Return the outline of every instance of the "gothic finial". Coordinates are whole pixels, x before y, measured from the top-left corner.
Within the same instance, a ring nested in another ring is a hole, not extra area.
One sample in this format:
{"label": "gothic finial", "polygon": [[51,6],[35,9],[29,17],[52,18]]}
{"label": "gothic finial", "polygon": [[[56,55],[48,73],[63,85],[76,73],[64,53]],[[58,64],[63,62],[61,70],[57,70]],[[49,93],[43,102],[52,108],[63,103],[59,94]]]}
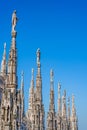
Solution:
{"label": "gothic finial", "polygon": [[50,104],[49,109],[53,111],[54,111],[55,108],[54,103],[54,81],[53,77],[54,79],[54,74],[52,68],[50,71]]}
{"label": "gothic finial", "polygon": [[34,69],[32,67],[32,80],[34,80]]}
{"label": "gothic finial", "polygon": [[54,74],[52,68],[50,71],[50,78],[51,82],[53,82],[53,78]]}
{"label": "gothic finial", "polygon": [[74,95],[72,93],[72,103],[74,106]]}
{"label": "gothic finial", "polygon": [[76,111],[74,99],[74,95],[72,95],[72,120],[75,119],[76,119]]}
{"label": "gothic finial", "polygon": [[70,97],[68,97],[68,119],[70,122]]}
{"label": "gothic finial", "polygon": [[58,91],[60,91],[61,87],[60,81],[58,84]]}
{"label": "gothic finial", "polygon": [[58,86],[58,115],[61,116],[61,85],[59,81]]}
{"label": "gothic finial", "polygon": [[70,97],[68,97],[68,106],[70,106]]}
{"label": "gothic finial", "polygon": [[4,49],[6,49],[6,41],[4,44]]}
{"label": "gothic finial", "polygon": [[25,87],[24,86],[24,72],[22,70],[21,75],[21,88]]}
{"label": "gothic finial", "polygon": [[52,68],[50,71],[50,79],[51,89],[53,89],[54,78],[53,80],[54,77],[54,74]]}
{"label": "gothic finial", "polygon": [[6,74],[6,43],[4,43],[4,50],[2,59],[1,66],[1,74],[4,75]]}
{"label": "gothic finial", "polygon": [[66,90],[64,90],[64,99],[66,96]]}
{"label": "gothic finial", "polygon": [[58,84],[58,98],[60,99],[61,98],[60,94],[61,86],[60,81]]}
{"label": "gothic finial", "polygon": [[4,48],[3,59],[6,59],[6,43],[4,43]]}

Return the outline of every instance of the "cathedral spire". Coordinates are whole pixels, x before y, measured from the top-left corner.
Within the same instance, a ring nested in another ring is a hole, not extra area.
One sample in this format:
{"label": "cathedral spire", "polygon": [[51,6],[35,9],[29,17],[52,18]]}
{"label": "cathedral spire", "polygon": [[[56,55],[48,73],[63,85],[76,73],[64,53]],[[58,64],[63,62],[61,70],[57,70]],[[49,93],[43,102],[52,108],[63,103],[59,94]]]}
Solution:
{"label": "cathedral spire", "polygon": [[35,93],[36,99],[39,105],[40,104],[41,106],[42,102],[42,82],[41,73],[41,69],[40,56],[41,52],[40,54],[40,49],[37,49],[37,54],[36,52],[37,56],[37,70],[36,83],[36,89]]}
{"label": "cathedral spire", "polygon": [[2,59],[1,66],[1,75],[4,76],[6,75],[6,43],[4,43],[4,50]]}
{"label": "cathedral spire", "polygon": [[12,37],[11,47],[9,56],[8,67],[9,83],[12,85],[13,83],[13,88],[16,88],[17,84],[17,54],[16,43],[16,39],[17,33],[15,29],[16,28],[17,20],[16,11],[14,11],[12,15],[12,29],[11,33]]}
{"label": "cathedral spire", "polygon": [[54,74],[52,69],[50,72],[50,98],[49,111],[47,114],[47,130],[56,130],[56,127],[57,123],[56,125],[57,121],[56,118],[55,109],[54,96]]}
{"label": "cathedral spire", "polygon": [[24,72],[22,70],[21,75],[21,97],[22,95],[24,99]]}
{"label": "cathedral spire", "polygon": [[72,126],[71,124],[72,130],[78,130],[78,123],[77,125],[78,121],[76,113],[75,103],[74,99],[74,95],[72,95],[72,109],[71,122]]}
{"label": "cathedral spire", "polygon": [[32,67],[32,72],[31,83],[31,87],[34,88],[34,69]]}
{"label": "cathedral spire", "polygon": [[34,97],[34,69],[32,68],[31,76],[31,80],[29,93],[29,104],[28,109],[33,109]]}
{"label": "cathedral spire", "polygon": [[68,98],[68,121],[70,121],[70,98]]}
{"label": "cathedral spire", "polygon": [[76,116],[76,112],[74,99],[74,95],[72,95],[72,118],[75,118]]}
{"label": "cathedral spire", "polygon": [[62,98],[62,115],[65,119],[66,117],[66,90],[64,90],[64,94]]}
{"label": "cathedral spire", "polygon": [[61,85],[62,84],[58,83],[58,115],[61,116]]}
{"label": "cathedral spire", "polygon": [[49,110],[54,112],[55,108],[54,103],[54,74],[52,69],[50,72],[50,103]]}
{"label": "cathedral spire", "polygon": [[17,20],[18,20],[16,15],[16,11],[15,9],[12,15],[12,33],[11,31],[12,35],[12,45],[11,48],[12,46],[11,50],[12,48],[15,52],[16,50],[16,37],[17,33],[15,29],[16,28]]}
{"label": "cathedral spire", "polygon": [[21,122],[24,116],[24,72],[22,70],[21,75]]}

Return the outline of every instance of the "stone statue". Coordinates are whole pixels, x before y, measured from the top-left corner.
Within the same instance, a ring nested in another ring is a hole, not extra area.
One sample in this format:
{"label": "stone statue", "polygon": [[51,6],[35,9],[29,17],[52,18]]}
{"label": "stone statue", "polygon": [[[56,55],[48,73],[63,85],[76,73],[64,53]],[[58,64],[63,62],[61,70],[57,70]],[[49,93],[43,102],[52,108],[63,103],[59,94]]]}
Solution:
{"label": "stone statue", "polygon": [[37,64],[40,64],[40,49],[38,49],[37,52]]}
{"label": "stone statue", "polygon": [[16,10],[15,10],[12,15],[12,32],[16,31],[15,30],[16,24],[18,19],[17,18],[16,14]]}

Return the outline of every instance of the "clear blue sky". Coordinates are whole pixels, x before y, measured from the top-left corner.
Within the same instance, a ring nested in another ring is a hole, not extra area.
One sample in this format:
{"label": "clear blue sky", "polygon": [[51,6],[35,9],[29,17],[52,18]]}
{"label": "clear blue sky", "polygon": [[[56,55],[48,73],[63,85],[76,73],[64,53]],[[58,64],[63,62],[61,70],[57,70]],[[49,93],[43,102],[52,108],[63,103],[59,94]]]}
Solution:
{"label": "clear blue sky", "polygon": [[[45,105],[45,109],[47,112],[48,108],[49,98],[48,98],[50,86],[50,84],[49,79],[50,81],[49,72],[51,68],[53,68],[55,77],[54,76],[55,84],[55,96],[56,110],[57,108],[57,85],[58,81],[60,81],[62,85],[62,93],[65,88],[67,91],[67,96],[71,96],[73,92],[75,96],[75,102],[77,110],[77,112],[79,120],[79,130],[87,130],[87,1],[85,0],[4,0],[0,1],[0,61],[1,61],[3,50],[3,43],[7,41],[7,55],[9,52],[11,40],[11,16],[14,9],[18,10],[17,11],[17,15],[19,19],[17,26],[17,30],[18,34],[17,38],[18,58],[18,65],[19,85],[20,83],[20,76],[21,70],[24,70],[25,76],[25,108],[27,111],[28,103],[28,92],[30,84],[31,74],[31,68],[34,67],[35,69],[35,77],[36,75],[36,52],[37,48],[40,48],[41,52],[42,75],[43,83],[43,101]],[[7,57],[8,59],[8,54]]]}

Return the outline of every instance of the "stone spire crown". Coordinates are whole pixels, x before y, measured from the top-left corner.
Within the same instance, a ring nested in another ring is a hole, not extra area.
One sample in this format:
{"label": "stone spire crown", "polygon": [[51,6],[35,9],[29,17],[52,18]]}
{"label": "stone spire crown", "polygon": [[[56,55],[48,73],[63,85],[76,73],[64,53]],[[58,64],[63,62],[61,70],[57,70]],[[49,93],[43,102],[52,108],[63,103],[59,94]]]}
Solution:
{"label": "stone spire crown", "polygon": [[32,80],[34,80],[34,69],[32,67]]}
{"label": "stone spire crown", "polygon": [[34,88],[34,69],[32,67],[31,76],[32,74],[31,79],[31,83],[30,87],[32,88],[29,89]]}
{"label": "stone spire crown", "polygon": [[54,83],[53,85],[54,81],[54,74],[52,68],[50,71],[50,86],[52,91],[53,89],[54,85],[53,87]]}
{"label": "stone spire crown", "polygon": [[3,60],[6,60],[6,43],[4,43],[4,51],[3,56]]}
{"label": "stone spire crown", "polygon": [[6,43],[4,43],[4,50],[2,59],[1,66],[1,73],[3,76],[6,75]]}
{"label": "stone spire crown", "polygon": [[68,97],[68,119],[70,122],[70,97]]}
{"label": "stone spire crown", "polygon": [[66,90],[64,90],[64,93],[62,97],[62,116],[66,118]]}
{"label": "stone spire crown", "polygon": [[74,99],[74,95],[72,95],[72,116],[76,117],[74,116],[76,116],[75,103]]}
{"label": "stone spire crown", "polygon": [[40,49],[38,47],[37,51],[36,55],[37,53],[37,70],[38,68],[37,72],[38,71],[37,75],[40,77],[41,77],[41,67],[40,58],[41,52],[40,54]]}
{"label": "stone spire crown", "polygon": [[21,75],[21,88],[23,91],[24,83],[24,72],[22,70]]}
{"label": "stone spire crown", "polygon": [[32,109],[34,100],[34,69],[32,67],[31,74],[31,80],[29,92],[29,101],[28,108],[31,109]]}
{"label": "stone spire crown", "polygon": [[58,86],[58,99],[62,98],[61,97],[60,93],[61,89],[61,85],[59,81]]}
{"label": "stone spire crown", "polygon": [[59,81],[58,86],[58,115],[61,116],[61,85]]}
{"label": "stone spire crown", "polygon": [[49,110],[54,111],[55,110],[54,101],[54,74],[52,68],[50,71],[50,103]]}

